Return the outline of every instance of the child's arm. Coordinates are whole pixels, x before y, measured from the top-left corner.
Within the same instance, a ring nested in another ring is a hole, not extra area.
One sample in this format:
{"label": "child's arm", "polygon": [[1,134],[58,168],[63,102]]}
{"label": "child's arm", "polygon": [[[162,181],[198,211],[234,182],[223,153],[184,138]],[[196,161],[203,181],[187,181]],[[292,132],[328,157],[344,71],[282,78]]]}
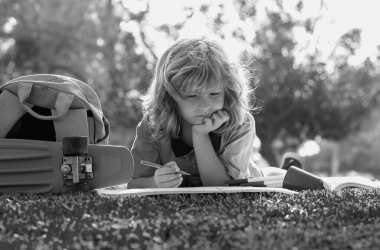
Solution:
{"label": "child's arm", "polygon": [[231,179],[231,178],[227,173],[226,167],[222,164],[213,147],[209,136],[199,135],[195,135],[193,138],[193,142],[194,150],[196,157],[198,168],[202,182],[204,186],[221,186],[225,185],[225,181]]}
{"label": "child's arm", "polygon": [[196,157],[198,168],[203,185],[208,186],[218,186],[225,185],[225,181],[232,178],[228,174],[226,169],[217,155],[213,147],[209,136],[209,132],[213,131],[221,126],[225,122],[229,119],[228,113],[220,110],[215,113],[212,117],[212,119],[208,118],[205,119],[204,124],[200,125],[194,125],[192,128],[192,134],[194,150]]}
{"label": "child's arm", "polygon": [[152,136],[152,132],[145,120],[142,120],[136,128],[136,135],[132,147],[132,153],[134,160],[134,170],[133,179],[128,184],[128,188],[146,188],[169,187],[178,187],[182,181],[181,175],[177,173],[180,170],[175,162],[169,162],[159,169],[152,168],[141,164],[141,160],[144,160],[161,164],[161,161],[158,145]]}

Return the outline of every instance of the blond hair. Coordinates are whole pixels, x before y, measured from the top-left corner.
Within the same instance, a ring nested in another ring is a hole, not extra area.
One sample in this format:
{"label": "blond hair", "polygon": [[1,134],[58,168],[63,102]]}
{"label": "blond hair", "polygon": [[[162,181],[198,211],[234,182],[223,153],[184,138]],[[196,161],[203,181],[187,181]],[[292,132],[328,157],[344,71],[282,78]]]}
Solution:
{"label": "blond hair", "polygon": [[157,138],[178,138],[180,130],[180,117],[177,105],[173,97],[181,98],[181,94],[190,91],[207,89],[215,87],[223,86],[225,90],[225,94],[224,109],[229,113],[230,119],[222,126],[214,132],[219,134],[228,133],[233,133],[237,127],[247,120],[247,114],[254,108],[250,106],[250,98],[253,92],[249,85],[250,77],[246,70],[240,65],[231,62],[228,58],[222,47],[215,42],[207,39],[181,39],[176,42],[164,52],[157,63],[154,78],[147,94],[142,97],[144,116],[149,120],[149,124],[153,129]]}

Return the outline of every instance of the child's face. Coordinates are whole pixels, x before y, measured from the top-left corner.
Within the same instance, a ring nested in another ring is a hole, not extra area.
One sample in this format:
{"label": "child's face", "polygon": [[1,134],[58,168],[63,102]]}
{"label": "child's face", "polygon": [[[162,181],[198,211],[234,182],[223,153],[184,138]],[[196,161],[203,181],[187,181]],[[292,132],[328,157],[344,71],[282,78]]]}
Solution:
{"label": "child's face", "polygon": [[187,93],[182,93],[182,97],[174,98],[179,108],[180,115],[184,120],[190,124],[195,125],[203,124],[204,119],[211,116],[215,111],[223,109],[225,92],[224,88],[218,87],[219,88],[208,89],[208,90],[185,92]]}

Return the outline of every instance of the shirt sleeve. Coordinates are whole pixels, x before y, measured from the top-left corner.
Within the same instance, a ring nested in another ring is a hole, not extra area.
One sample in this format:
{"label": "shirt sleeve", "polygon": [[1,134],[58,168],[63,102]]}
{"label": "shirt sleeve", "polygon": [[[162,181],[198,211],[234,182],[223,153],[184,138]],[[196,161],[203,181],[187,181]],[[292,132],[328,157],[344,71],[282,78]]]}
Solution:
{"label": "shirt sleeve", "polygon": [[234,179],[241,179],[251,177],[259,177],[263,176],[260,170],[256,165],[253,160],[253,155],[256,150],[254,146],[254,142],[256,135],[254,118],[249,114],[247,121],[239,127],[232,137],[228,141],[226,146],[224,150],[219,157],[223,163],[226,168],[229,175]]}
{"label": "shirt sleeve", "polygon": [[134,171],[133,178],[142,177],[149,177],[154,175],[155,168],[150,167],[140,164],[141,160],[149,161],[154,163],[161,164],[160,159],[159,148],[157,142],[153,136],[153,132],[145,118],[136,126],[136,135],[132,147],[131,151],[133,156],[135,166]]}

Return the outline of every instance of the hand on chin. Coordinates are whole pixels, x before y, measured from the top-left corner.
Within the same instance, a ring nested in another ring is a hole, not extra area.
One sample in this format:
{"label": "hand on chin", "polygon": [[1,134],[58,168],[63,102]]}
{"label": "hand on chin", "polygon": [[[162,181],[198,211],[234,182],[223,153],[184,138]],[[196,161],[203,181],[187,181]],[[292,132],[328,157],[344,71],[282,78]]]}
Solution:
{"label": "hand on chin", "polygon": [[192,126],[192,130],[193,134],[206,135],[211,132],[217,129],[224,123],[229,120],[229,116],[227,112],[223,110],[219,110],[212,114],[210,118],[204,118],[202,124],[195,124]]}

